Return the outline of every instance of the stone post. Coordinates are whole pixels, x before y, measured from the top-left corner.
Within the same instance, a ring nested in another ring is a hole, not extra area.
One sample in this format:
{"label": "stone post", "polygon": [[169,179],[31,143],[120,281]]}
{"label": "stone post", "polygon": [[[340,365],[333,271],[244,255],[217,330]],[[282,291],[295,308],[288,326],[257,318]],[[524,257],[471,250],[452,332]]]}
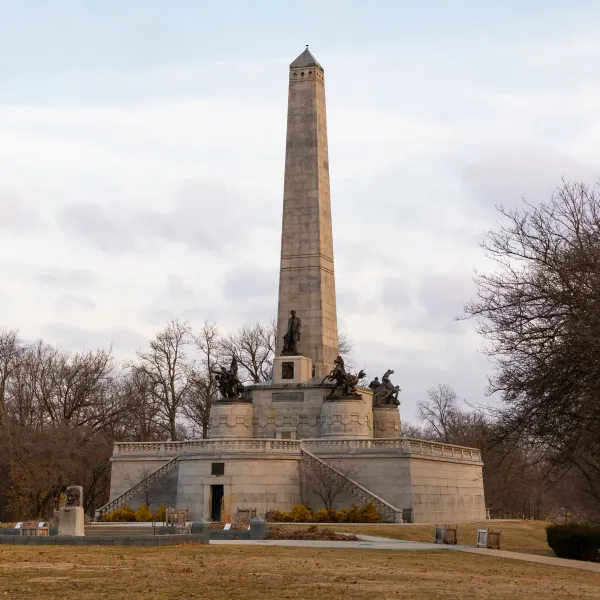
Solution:
{"label": "stone post", "polygon": [[201,537],[200,543],[204,544],[209,544],[209,523],[205,519],[201,518],[199,520],[192,522],[191,527],[191,534],[199,534]]}
{"label": "stone post", "polygon": [[252,518],[250,524],[250,540],[263,540],[266,534],[266,522],[261,517],[257,516]]}

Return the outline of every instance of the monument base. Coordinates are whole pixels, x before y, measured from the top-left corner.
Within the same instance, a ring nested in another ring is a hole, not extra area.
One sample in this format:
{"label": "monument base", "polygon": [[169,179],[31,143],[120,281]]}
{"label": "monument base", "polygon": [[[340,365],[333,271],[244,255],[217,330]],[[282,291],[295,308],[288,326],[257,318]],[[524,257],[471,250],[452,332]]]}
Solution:
{"label": "monument base", "polygon": [[249,400],[238,398],[215,402],[211,407],[210,412],[210,438],[250,438],[254,436],[253,425],[253,418],[254,414],[253,405]]}
{"label": "monument base", "polygon": [[383,405],[373,407],[373,430],[374,438],[401,438],[401,426],[399,409],[397,405]]}
{"label": "monument base", "polygon": [[85,524],[83,507],[79,506],[63,506],[59,512],[59,519],[58,536],[85,536],[84,525]]}
{"label": "monument base", "polygon": [[371,417],[371,402],[359,395],[358,396],[326,398],[323,402],[321,408],[321,438],[371,438],[373,434],[373,425]]}
{"label": "monument base", "polygon": [[289,355],[291,356],[282,355],[274,358],[273,367],[273,380],[275,384],[298,384],[307,382],[313,377],[312,372],[312,359],[301,355]]}

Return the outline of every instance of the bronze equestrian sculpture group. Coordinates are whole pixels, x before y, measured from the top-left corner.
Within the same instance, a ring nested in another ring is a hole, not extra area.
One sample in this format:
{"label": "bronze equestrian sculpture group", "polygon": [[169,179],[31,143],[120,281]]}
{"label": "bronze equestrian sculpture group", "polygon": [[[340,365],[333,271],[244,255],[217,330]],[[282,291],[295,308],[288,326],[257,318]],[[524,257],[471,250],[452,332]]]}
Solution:
{"label": "bronze equestrian sculpture group", "polygon": [[228,399],[239,398],[245,389],[238,376],[238,367],[236,358],[233,356],[230,368],[227,370],[220,366],[219,365],[219,370],[209,371],[215,376],[215,380],[219,389],[222,399]]}
{"label": "bronze equestrian sculpture group", "polygon": [[361,379],[365,377],[366,373],[361,369],[357,375],[346,372],[344,362],[341,356],[338,355],[334,362],[334,367],[330,373],[323,379],[322,384],[327,380],[335,381],[335,383],[328,397],[344,397],[361,396],[356,392],[356,387]]}

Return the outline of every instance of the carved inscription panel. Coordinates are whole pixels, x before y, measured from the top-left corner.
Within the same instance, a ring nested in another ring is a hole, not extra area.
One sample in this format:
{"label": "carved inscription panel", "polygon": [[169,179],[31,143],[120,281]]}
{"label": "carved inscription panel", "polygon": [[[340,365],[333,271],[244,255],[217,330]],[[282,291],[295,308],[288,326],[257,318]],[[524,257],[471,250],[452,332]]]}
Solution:
{"label": "carved inscription panel", "polygon": [[272,402],[303,402],[304,398],[304,392],[282,392],[280,393],[273,393],[272,398]]}

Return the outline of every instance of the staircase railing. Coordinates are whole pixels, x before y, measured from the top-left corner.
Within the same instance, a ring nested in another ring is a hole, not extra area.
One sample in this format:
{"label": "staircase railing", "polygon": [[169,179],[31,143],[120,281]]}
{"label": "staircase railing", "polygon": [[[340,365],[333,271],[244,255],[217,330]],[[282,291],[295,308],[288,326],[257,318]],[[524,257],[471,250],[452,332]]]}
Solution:
{"label": "staircase railing", "polygon": [[319,467],[327,469],[331,476],[344,481],[347,486],[348,491],[360,499],[364,503],[372,502],[377,508],[384,519],[396,523],[402,523],[402,510],[395,507],[334,467],[310,452],[301,446],[301,451],[302,459]]}
{"label": "staircase railing", "polygon": [[116,509],[124,505],[127,500],[133,497],[145,486],[151,485],[159,481],[165,475],[176,467],[179,459],[179,455],[177,455],[144,478],[129,488],[109,502],[95,511],[95,521],[101,520],[103,516],[110,513]]}

